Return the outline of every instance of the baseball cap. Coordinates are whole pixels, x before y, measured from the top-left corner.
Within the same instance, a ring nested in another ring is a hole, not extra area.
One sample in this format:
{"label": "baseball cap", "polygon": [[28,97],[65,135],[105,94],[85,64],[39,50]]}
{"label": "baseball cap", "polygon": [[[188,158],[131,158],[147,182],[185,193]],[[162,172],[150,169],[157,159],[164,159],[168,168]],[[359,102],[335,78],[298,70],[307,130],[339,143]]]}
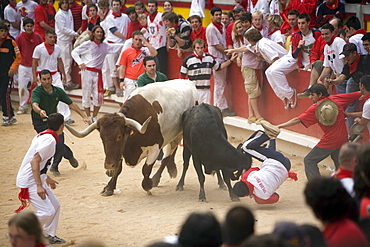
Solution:
{"label": "baseball cap", "polygon": [[342,55],[347,55],[354,51],[358,52],[357,51],[357,46],[353,43],[348,43],[344,45],[343,50],[340,54],[340,55],[344,54]]}
{"label": "baseball cap", "polygon": [[237,6],[236,5],[232,11],[233,12],[239,12],[244,11],[244,8],[242,6],[238,5]]}

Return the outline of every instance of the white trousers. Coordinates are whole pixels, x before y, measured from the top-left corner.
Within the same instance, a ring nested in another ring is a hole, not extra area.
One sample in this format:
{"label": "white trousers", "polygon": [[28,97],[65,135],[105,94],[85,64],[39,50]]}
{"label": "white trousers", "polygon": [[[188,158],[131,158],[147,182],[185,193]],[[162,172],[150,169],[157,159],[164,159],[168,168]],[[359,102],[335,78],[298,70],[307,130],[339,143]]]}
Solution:
{"label": "white trousers", "polygon": [[226,99],[224,95],[225,88],[226,84],[227,68],[225,68],[219,71],[217,71],[213,70],[214,80],[214,105],[218,107],[222,110],[228,108],[227,100]]}
{"label": "white trousers", "polygon": [[138,87],[137,80],[134,80],[127,78],[124,79],[125,84],[124,95],[123,101],[125,102],[133,91]]}
{"label": "white trousers", "polygon": [[197,89],[198,95],[198,102],[199,104],[203,103],[210,104],[211,98],[211,93],[210,89]]}
{"label": "white trousers", "polygon": [[[63,102],[59,102],[57,108],[58,112],[64,116],[64,120],[67,121],[70,117],[71,114],[69,106]],[[53,81],[52,83],[54,86],[62,88],[64,91],[64,89],[60,74],[59,72],[58,72],[53,75],[52,76]]]}
{"label": "white trousers", "polygon": [[72,71],[72,62],[73,62],[71,54],[73,46],[72,45],[72,41],[62,41],[58,40],[58,45],[60,46],[61,50],[61,56],[64,66],[66,77],[66,81],[68,84],[72,83],[71,73]]}
{"label": "white trousers", "polygon": [[33,79],[32,71],[32,67],[22,66],[24,65],[19,65],[18,69],[19,79],[18,83],[19,103],[19,108],[26,109],[27,109],[27,103],[29,96],[29,91],[27,88],[28,81],[32,83]]}
{"label": "white trousers", "polygon": [[91,101],[90,97],[92,97],[93,101],[93,105],[96,106],[100,107],[102,105],[98,103],[98,74],[99,73],[91,71],[85,70],[81,72],[82,92],[82,106],[85,108],[90,108]]}
{"label": "white trousers", "polygon": [[29,192],[30,202],[36,211],[35,215],[37,216],[44,230],[44,233],[53,236],[55,236],[58,225],[60,212],[60,203],[49,186],[48,187],[44,181],[43,186],[47,192],[46,200],[42,200],[37,193],[37,187],[38,186],[34,185],[28,188]]}
{"label": "white trousers", "polygon": [[290,99],[293,97],[294,91],[290,86],[285,75],[291,72],[297,68],[297,59],[292,58],[290,54],[280,58],[271,65],[269,67],[265,72],[268,81],[270,85],[275,93],[283,102],[285,98]]}
{"label": "white trousers", "polygon": [[116,64],[118,58],[118,54],[107,54],[104,60],[103,66],[102,70],[103,78],[104,89],[115,89],[115,86],[113,82],[112,78],[118,78],[118,72],[115,72]]}

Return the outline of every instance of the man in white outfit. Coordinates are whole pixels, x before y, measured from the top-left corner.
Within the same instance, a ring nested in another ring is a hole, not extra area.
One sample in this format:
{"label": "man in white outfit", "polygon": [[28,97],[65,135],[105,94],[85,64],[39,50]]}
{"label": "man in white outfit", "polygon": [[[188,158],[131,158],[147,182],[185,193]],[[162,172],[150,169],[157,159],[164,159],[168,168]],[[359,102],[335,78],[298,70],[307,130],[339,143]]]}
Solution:
{"label": "man in white outfit", "polygon": [[73,41],[77,36],[78,38],[78,33],[74,31],[74,23],[72,13],[70,9],[68,0],[60,0],[58,6],[59,4],[59,9],[55,16],[55,31],[58,38],[57,42],[61,50],[61,57],[63,62],[66,75],[66,82],[65,86],[72,85],[72,80],[71,76],[72,68],[72,58],[71,56]]}
{"label": "man in white outfit", "polygon": [[[222,63],[228,60],[225,53],[226,45],[226,32],[225,28],[221,22],[222,12],[221,8],[217,7],[213,7],[210,12],[212,16],[212,23],[209,24],[206,30],[206,35],[208,46],[208,50],[209,54],[215,58],[218,63]],[[229,110],[227,101],[224,95],[224,91],[226,83],[227,68],[219,71],[213,70],[214,80],[214,105],[220,108],[224,116],[235,116],[236,114],[230,110]]]}
{"label": "man in white outfit", "polygon": [[20,22],[21,24],[20,16],[16,7],[16,1],[14,0],[9,0],[7,5],[4,10],[4,19],[9,21],[11,25],[10,26],[9,34],[14,38],[16,38],[20,33]]}
{"label": "man in white outfit", "polygon": [[[112,12],[108,15],[104,21],[104,25],[108,28],[106,36],[107,43],[111,43],[124,44],[127,38],[126,36],[127,32],[128,25],[130,21],[129,17],[125,14],[122,14],[120,10],[121,8],[121,0],[112,0]],[[118,73],[115,68],[115,64],[118,58],[119,54],[109,54],[107,55],[104,63],[107,63],[107,66],[104,66],[103,70],[103,74],[109,73],[112,78],[114,86],[116,91],[116,95],[119,97],[123,97],[123,93],[119,86],[119,78]],[[112,85],[105,85],[106,89],[112,88]]]}
{"label": "man in white outfit", "polygon": [[[63,84],[65,84],[66,80],[66,76],[63,62],[61,56],[61,50],[59,46],[55,44],[56,40],[56,33],[52,30],[47,30],[45,36],[45,42],[37,46],[36,47],[33,53],[32,68],[33,77],[33,81],[34,85],[37,85],[37,74],[42,70],[46,69],[51,72],[53,81],[53,85],[61,88],[64,90]],[[69,119],[71,114],[68,105],[62,102],[59,102],[58,107],[58,112],[64,116],[65,121],[69,124],[73,124],[75,120]],[[62,79],[58,70],[62,73]]]}
{"label": "man in white outfit", "polygon": [[14,212],[19,212],[28,206],[30,202],[37,213],[35,213],[44,229],[44,233],[49,241],[50,244],[60,244],[65,243],[65,240],[61,239],[56,236],[56,232],[58,225],[60,210],[60,203],[51,189],[55,189],[58,182],[50,178],[46,173],[47,169],[46,165],[48,160],[54,155],[57,142],[59,142],[58,135],[63,134],[64,124],[64,120],[62,115],[58,113],[49,114],[48,121],[48,129],[40,133],[35,137],[33,139],[30,147],[23,160],[16,179],[16,185],[20,190],[18,197],[23,204]]}
{"label": "man in white outfit", "polygon": [[[72,57],[79,66],[81,70],[82,94],[82,105],[85,109],[86,114],[92,123],[93,122],[97,121],[97,115],[101,106],[103,103],[103,95],[104,91],[102,77],[102,70],[104,59],[108,53],[118,53],[122,45],[110,44],[103,42],[104,38],[104,30],[99,26],[95,26],[92,30],[92,39],[83,43],[72,51]],[[92,117],[90,110],[90,97],[92,96],[94,108]]]}

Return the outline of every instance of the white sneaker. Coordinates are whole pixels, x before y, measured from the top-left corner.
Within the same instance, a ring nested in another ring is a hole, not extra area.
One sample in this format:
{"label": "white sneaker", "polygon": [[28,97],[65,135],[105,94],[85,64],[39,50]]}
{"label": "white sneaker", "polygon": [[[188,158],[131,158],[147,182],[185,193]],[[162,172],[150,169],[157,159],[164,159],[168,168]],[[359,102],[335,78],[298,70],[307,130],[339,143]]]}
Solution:
{"label": "white sneaker", "polygon": [[98,118],[99,117],[92,117],[92,120],[90,121],[94,122],[92,123],[97,122]]}

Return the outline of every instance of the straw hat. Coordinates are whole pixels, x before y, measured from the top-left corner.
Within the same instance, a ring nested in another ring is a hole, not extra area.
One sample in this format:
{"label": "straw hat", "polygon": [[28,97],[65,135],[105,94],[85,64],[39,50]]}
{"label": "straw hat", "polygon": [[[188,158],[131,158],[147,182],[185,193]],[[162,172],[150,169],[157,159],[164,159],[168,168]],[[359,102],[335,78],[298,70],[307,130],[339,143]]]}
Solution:
{"label": "straw hat", "polygon": [[338,107],[332,100],[326,99],[319,103],[319,104],[316,109],[316,116],[319,122],[324,125],[326,126],[330,126],[334,124],[336,122],[338,114]]}

